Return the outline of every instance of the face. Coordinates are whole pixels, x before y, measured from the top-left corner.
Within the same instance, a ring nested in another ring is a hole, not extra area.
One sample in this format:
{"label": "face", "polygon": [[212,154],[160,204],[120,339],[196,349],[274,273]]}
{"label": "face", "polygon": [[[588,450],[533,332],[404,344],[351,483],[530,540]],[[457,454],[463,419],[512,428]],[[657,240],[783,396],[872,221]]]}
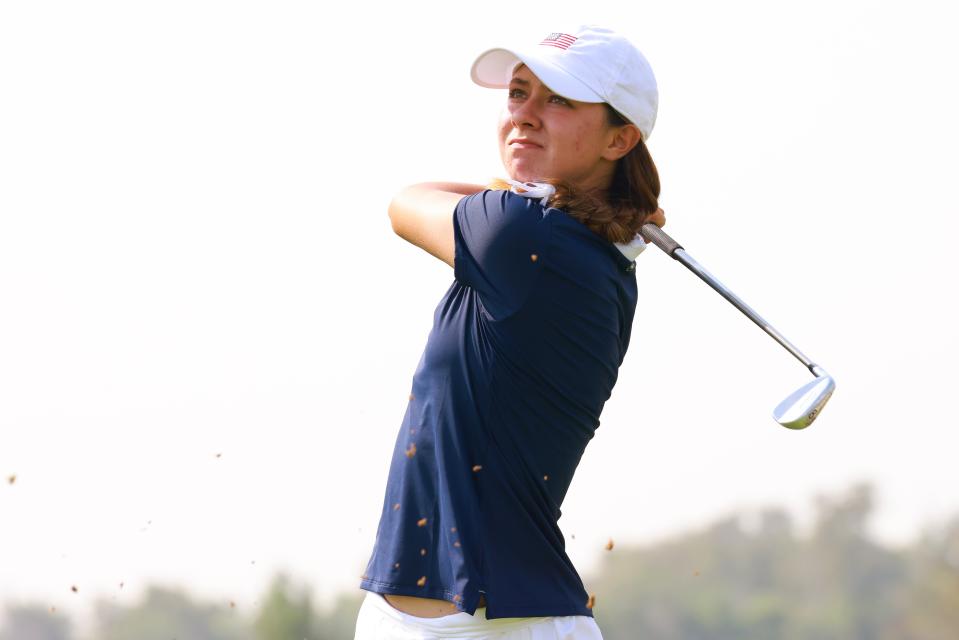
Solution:
{"label": "face", "polygon": [[611,182],[616,161],[630,150],[641,136],[635,126],[611,127],[607,124],[606,104],[575,101],[554,93],[522,63],[514,72],[508,90],[506,105],[501,112],[498,125],[498,140],[501,159],[510,178],[519,181],[541,181],[546,178],[564,179],[580,189],[607,188]]}

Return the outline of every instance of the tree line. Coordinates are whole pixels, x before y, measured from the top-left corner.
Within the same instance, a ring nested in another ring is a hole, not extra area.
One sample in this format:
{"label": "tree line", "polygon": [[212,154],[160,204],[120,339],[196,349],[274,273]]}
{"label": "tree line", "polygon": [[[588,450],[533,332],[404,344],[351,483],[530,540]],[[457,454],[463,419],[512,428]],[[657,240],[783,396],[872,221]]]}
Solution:
{"label": "tree line", "polygon": [[[838,495],[817,497],[813,527],[801,535],[791,515],[781,508],[769,507],[755,514],[731,514],[700,529],[644,546],[617,545],[605,554],[594,573],[583,578],[595,602],[593,612],[606,640],[954,640],[959,637],[959,517],[928,527],[913,543],[899,549],[882,545],[869,534],[868,523],[874,508],[873,488],[861,483]],[[330,610],[318,610],[313,604],[309,585],[297,585],[287,574],[277,573],[255,611],[243,615],[227,605],[199,602],[183,589],[152,585],[138,604],[124,607],[103,599],[94,602],[94,629],[83,638],[76,634],[70,619],[40,604],[7,605],[0,640],[352,640],[357,612],[365,593],[358,589],[340,595]]]}

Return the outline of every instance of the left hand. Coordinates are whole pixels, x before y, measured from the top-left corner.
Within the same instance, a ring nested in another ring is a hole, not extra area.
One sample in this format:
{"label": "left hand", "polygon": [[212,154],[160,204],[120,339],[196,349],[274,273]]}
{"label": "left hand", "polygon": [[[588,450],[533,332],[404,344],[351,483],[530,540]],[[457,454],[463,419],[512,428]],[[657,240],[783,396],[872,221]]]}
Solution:
{"label": "left hand", "polygon": [[663,208],[658,208],[655,213],[649,214],[643,221],[643,225],[650,222],[661,228],[666,224],[666,220]]}

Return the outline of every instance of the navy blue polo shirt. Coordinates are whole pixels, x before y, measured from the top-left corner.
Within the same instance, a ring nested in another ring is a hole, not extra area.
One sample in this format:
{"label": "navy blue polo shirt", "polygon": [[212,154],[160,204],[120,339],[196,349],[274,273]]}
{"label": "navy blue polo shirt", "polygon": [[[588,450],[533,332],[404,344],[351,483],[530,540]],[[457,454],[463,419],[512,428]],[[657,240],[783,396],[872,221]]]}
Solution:
{"label": "navy blue polo shirt", "polygon": [[637,296],[634,265],[617,247],[562,211],[507,190],[485,190],[460,199],[453,214],[455,241],[454,280],[436,308],[426,347],[413,376],[408,405],[396,440],[375,545],[359,588],[378,593],[444,599],[473,615],[481,595],[486,595],[486,618],[591,615],[583,582],[566,554],[564,537],[559,527],[560,507],[585,448],[600,423],[600,413],[614,386],[629,343]]}

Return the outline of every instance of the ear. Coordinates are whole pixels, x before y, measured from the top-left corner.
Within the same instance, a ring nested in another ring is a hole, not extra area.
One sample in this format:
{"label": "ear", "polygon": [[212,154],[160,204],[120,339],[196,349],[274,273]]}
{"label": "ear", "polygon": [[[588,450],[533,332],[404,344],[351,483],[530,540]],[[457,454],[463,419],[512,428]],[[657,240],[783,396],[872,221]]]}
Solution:
{"label": "ear", "polygon": [[642,138],[642,134],[636,125],[630,123],[623,125],[610,127],[609,132],[609,141],[607,146],[602,155],[605,159],[612,161],[618,160],[628,154],[639,142]]}

